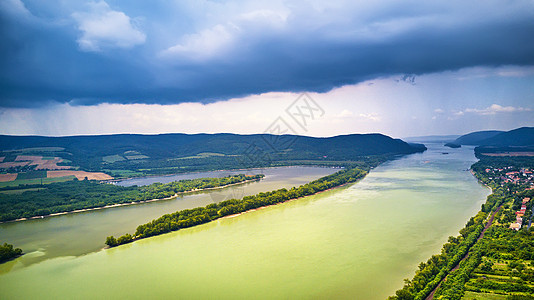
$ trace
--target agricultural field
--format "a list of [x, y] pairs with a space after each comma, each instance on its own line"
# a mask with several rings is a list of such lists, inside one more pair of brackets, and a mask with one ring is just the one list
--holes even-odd
[[64, 170], [61, 170], [57, 171], [47, 171], [47, 178], [53, 178], [69, 176], [74, 176], [78, 179], [83, 181], [86, 177], [89, 180], [110, 180], [114, 178], [109, 175], [101, 172], [88, 172], [84, 171]]
[[0, 182], [0, 188], [13, 188], [22, 185], [35, 185], [48, 184], [58, 182], [63, 182], [73, 180], [77, 177], [72, 175], [70, 176], [61, 177], [53, 178], [45, 178], [27, 179], [21, 180], [17, 179], [12, 181]]
[[150, 158], [149, 156], [141, 154], [140, 152], [136, 151], [126, 151], [122, 154], [109, 155], [102, 157], [103, 162], [108, 164], [112, 164], [112, 163], [130, 160], [135, 160], [146, 159]]
[[11, 169], [19, 167], [34, 166], [34, 170], [39, 170], [70, 169], [72, 166], [57, 165], [65, 161], [58, 157], [46, 157], [35, 155], [8, 155], [6, 156], [0, 157], [0, 169]]
[[507, 296], [505, 295], [496, 294], [484, 293], [479, 293], [471, 292], [467, 291], [462, 299], [463, 300], [507, 300]]
[[57, 164], [63, 162], [62, 158], [56, 157], [48, 157], [44, 158], [41, 156], [18, 155], [15, 161], [25, 161], [23, 162], [30, 161], [29, 165], [36, 165], [35, 170], [47, 170], [70, 169], [72, 166], [61, 166]]
[[107, 155], [109, 156], [104, 156], [102, 159], [104, 163], [112, 163], [126, 160], [127, 159], [120, 155]]
[[[29, 155], [18, 155], [21, 153], [35, 153], [35, 151], [49, 150], [61, 150], [64, 148], [56, 147], [44, 147], [42, 148], [31, 148], [20, 150], [16, 152], [5, 152], [4, 156], [0, 156], [0, 171], [7, 172], [0, 175], [0, 188], [13, 187], [21, 185], [50, 184], [48, 183], [61, 182], [76, 179], [82, 180], [86, 178], [90, 180], [106, 180], [113, 179], [113, 177], [101, 172], [91, 172], [72, 170], [72, 167], [63, 164], [71, 162], [55, 156]], [[47, 151], [43, 154], [49, 154]], [[59, 165], [61, 162], [63, 165]]]
[[199, 159], [213, 157], [222, 157], [227, 156], [227, 155], [220, 153], [205, 152], [192, 156], [182, 157], [170, 159], [170, 160], [174, 160], [191, 159]]
[[8, 173], [6, 174], [0, 174], [0, 182], [7, 182], [16, 180], [18, 175], [17, 173]]
[[29, 165], [31, 163], [28, 161], [11, 161], [7, 162], [8, 161], [0, 163], [0, 169], [9, 169], [13, 168], [22, 167]]
[[513, 157], [526, 157], [524, 156], [530, 157], [534, 156], [534, 152], [503, 152], [501, 153], [480, 153], [483, 155], [487, 156], [500, 157], [504, 157], [508, 156]]
[[149, 158], [148, 156], [140, 154], [136, 155], [130, 155], [124, 156], [129, 160], [145, 159]]

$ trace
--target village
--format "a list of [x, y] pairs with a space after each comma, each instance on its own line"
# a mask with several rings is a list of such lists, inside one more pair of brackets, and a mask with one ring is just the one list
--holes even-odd
[[[502, 168], [485, 169], [485, 173], [490, 173], [491, 177], [489, 179], [499, 183], [503, 187], [507, 184], [512, 184], [519, 188], [519, 191], [524, 190], [534, 190], [534, 174], [529, 168], [522, 168], [519, 170], [514, 170], [514, 167], [509, 166]], [[528, 225], [525, 219], [527, 214], [527, 207], [531, 199], [530, 197], [524, 197], [521, 201], [521, 206], [519, 210], [515, 211], [516, 221], [510, 224], [509, 228], [518, 231], [525, 225], [530, 228], [532, 220], [532, 213], [528, 219]], [[518, 193], [518, 190], [513, 193]]]

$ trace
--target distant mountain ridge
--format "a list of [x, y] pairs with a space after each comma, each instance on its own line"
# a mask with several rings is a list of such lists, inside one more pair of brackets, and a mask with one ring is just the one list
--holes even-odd
[[482, 140], [480, 143], [481, 146], [509, 147], [512, 146], [516, 147], [529, 146], [534, 146], [534, 127], [524, 127], [516, 129], [506, 132], [500, 133], [492, 137]]
[[530, 155], [531, 154], [526, 152], [534, 152], [534, 127], [523, 127], [504, 132], [498, 131], [485, 131], [475, 132], [462, 136], [454, 142], [458, 144], [469, 145], [476, 145], [475, 152], [476, 156], [483, 154], [490, 155], [516, 155], [514, 156]]
[[94, 170], [103, 167], [103, 157], [123, 154], [129, 151], [134, 151], [140, 155], [147, 156], [151, 159], [165, 160], [195, 156], [204, 153], [222, 155], [227, 158], [239, 156], [247, 157], [262, 155], [266, 153], [271, 154], [274, 160], [297, 160], [310, 159], [349, 160], [368, 155], [385, 155], [408, 154], [427, 150], [423, 145], [411, 145], [399, 139], [394, 139], [388, 136], [380, 134], [354, 134], [320, 138], [304, 136], [259, 134], [245, 135], [225, 133], [215, 134], [185, 134], [178, 133], [153, 135], [129, 134], [55, 137], [33, 136], [16, 136], [0, 135], [0, 151], [28, 148], [39, 147], [62, 147], [66, 149], [59, 155], [72, 161], [78, 165]]
[[454, 142], [455, 144], [464, 145], [480, 145], [482, 141], [493, 137], [499, 134], [504, 133], [504, 131], [490, 130], [486, 131], [482, 131], [474, 132], [460, 136]]
[[514, 146], [512, 147], [534, 146], [534, 127], [522, 127], [508, 131], [497, 131], [497, 130], [473, 132], [462, 136], [456, 139], [454, 143], [464, 145], [488, 146], [501, 147], [507, 147]]

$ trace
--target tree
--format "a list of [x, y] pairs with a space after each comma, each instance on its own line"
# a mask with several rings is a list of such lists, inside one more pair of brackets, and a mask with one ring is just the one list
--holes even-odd
[[132, 242], [133, 240], [132, 236], [128, 233], [122, 236], [117, 239], [117, 243], [120, 245]]
[[9, 260], [19, 256], [22, 255], [22, 250], [19, 248], [15, 248], [10, 244], [4, 243], [0, 248], [0, 263], [2, 263]]
[[108, 236], [106, 239], [106, 240], [105, 244], [109, 246], [110, 247], [114, 247], [118, 245], [118, 243], [114, 236]]

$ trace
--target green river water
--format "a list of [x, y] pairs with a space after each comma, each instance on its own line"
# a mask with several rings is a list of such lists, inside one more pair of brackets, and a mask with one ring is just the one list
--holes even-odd
[[[450, 149], [437, 145], [427, 145], [430, 149], [424, 153], [406, 156], [379, 166], [360, 182], [316, 195], [186, 229], [99, 252], [106, 235], [133, 232], [136, 225], [146, 222], [162, 211], [214, 200], [213, 194], [207, 199], [205, 193], [170, 201], [152, 203], [26, 222], [0, 225], [0, 238], [21, 247], [29, 254], [0, 266], [0, 299], [72, 299], [110, 299], [114, 298], [151, 299], [181, 298], [186, 299], [303, 299], [384, 299], [402, 286], [404, 278], [412, 277], [417, 265], [439, 251], [449, 235], [456, 235], [468, 219], [478, 211], [490, 191], [479, 184], [466, 169], [476, 160], [471, 148]], [[282, 168], [271, 170], [264, 187], [248, 188], [256, 183], [241, 188], [244, 194], [284, 183], [286, 187], [336, 170], [320, 168]]]

